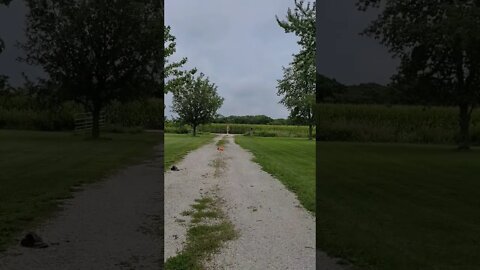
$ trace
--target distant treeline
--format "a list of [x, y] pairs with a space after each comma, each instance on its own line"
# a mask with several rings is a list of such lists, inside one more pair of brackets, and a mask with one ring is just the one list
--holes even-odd
[[[277, 125], [247, 124], [237, 124], [231, 123], [227, 124], [223, 123], [214, 123], [210, 124], [200, 125], [198, 131], [204, 133], [227, 133], [227, 127], [230, 134], [240, 134], [264, 137], [295, 137], [308, 138], [308, 126]], [[177, 122], [167, 121], [165, 127], [165, 133], [171, 133], [186, 134], [192, 132], [192, 128], [187, 125]]]
[[236, 116], [233, 115], [229, 116], [220, 116], [216, 118], [211, 122], [214, 123], [220, 123], [241, 124], [245, 124], [266, 125], [292, 125], [296, 124], [290, 119], [274, 119], [265, 115], [256, 115]]
[[324, 76], [320, 74], [317, 74], [317, 92], [323, 97], [323, 101], [327, 103], [354, 104], [380, 104], [413, 105], [422, 105], [426, 104], [431, 105], [453, 105], [448, 103], [448, 99], [440, 95], [440, 93], [435, 93], [427, 91], [420, 91], [417, 89], [403, 87], [393, 84], [387, 86], [372, 82], [353, 85], [346, 85], [339, 82], [335, 79]]

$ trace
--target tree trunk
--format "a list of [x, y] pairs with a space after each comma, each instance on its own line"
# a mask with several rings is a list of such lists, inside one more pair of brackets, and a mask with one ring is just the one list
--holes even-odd
[[469, 108], [468, 104], [461, 104], [460, 107], [459, 121], [460, 127], [460, 136], [459, 147], [458, 145], [459, 150], [466, 150], [470, 149], [470, 128], [471, 112]]
[[100, 110], [101, 110], [100, 106], [96, 105], [95, 104], [93, 109], [92, 116], [92, 137], [95, 139], [99, 138], [100, 132]]
[[193, 129], [193, 136], [196, 136], [196, 131], [197, 125], [193, 124], [195, 125], [192, 125]]
[[309, 140], [312, 140], [313, 136], [313, 125], [311, 124], [309, 124]]

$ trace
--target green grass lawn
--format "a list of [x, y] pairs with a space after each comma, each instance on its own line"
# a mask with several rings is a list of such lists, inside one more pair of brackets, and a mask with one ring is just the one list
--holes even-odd
[[71, 197], [71, 188], [80, 184], [94, 182], [124, 166], [151, 157], [154, 153], [153, 146], [161, 142], [160, 135], [155, 133], [125, 134], [105, 134], [101, 136], [112, 139], [88, 140], [81, 136], [75, 136], [71, 133], [0, 130], [0, 250], [13, 243], [13, 237], [22, 230], [30, 228], [58, 209], [58, 199]]
[[209, 142], [211, 142], [215, 135], [205, 134], [194, 136], [186, 134], [178, 134], [164, 133], [165, 142], [164, 149], [165, 166], [165, 170], [169, 170], [170, 166], [181, 160], [188, 152], [193, 150]]
[[319, 145], [318, 160], [318, 193], [317, 238], [319, 247], [332, 255], [347, 258], [362, 269], [390, 269], [455, 270], [480, 269], [480, 149], [469, 152], [456, 152], [453, 146], [431, 146], [396, 144], [321, 143]]
[[315, 213], [316, 206], [315, 199], [315, 142], [306, 139], [286, 138], [277, 137], [273, 138], [242, 136], [236, 136], [236, 142], [242, 147], [252, 152], [255, 157], [254, 161], [260, 164], [265, 171], [277, 177], [289, 189], [296, 193], [300, 201], [305, 208]]

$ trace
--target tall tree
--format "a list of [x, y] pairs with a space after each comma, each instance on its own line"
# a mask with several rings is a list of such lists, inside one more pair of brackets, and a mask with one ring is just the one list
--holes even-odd
[[360, 10], [382, 7], [382, 11], [378, 18], [371, 23], [363, 34], [376, 38], [401, 60], [399, 71], [395, 78], [397, 82], [407, 83], [414, 86], [417, 91], [428, 91], [430, 100], [434, 100], [439, 96], [444, 100], [451, 100], [459, 109], [459, 149], [470, 149], [470, 126], [472, 111], [478, 105], [480, 98], [480, 2], [472, 0], [441, 0], [433, 1], [427, 0], [405, 1], [359, 0], [357, 4]]
[[26, 34], [27, 40], [22, 46], [28, 54], [25, 59], [28, 63], [41, 65], [48, 74], [50, 79], [60, 92], [82, 104], [92, 113], [93, 119], [92, 137], [96, 138], [100, 136], [99, 121], [101, 110], [113, 100], [125, 100], [139, 97], [145, 94], [163, 94], [163, 47], [164, 30], [162, 1], [150, 0], [137, 1], [123, 0], [50, 0], [46, 1], [28, 0], [29, 12], [27, 16]]
[[193, 136], [196, 136], [196, 131], [198, 126], [209, 122], [213, 120], [223, 103], [224, 99], [217, 94], [217, 86], [209, 81], [209, 80], [202, 72], [200, 75], [196, 77], [192, 75], [187, 76], [185, 81], [178, 90], [173, 92], [173, 97], [172, 108], [173, 112], [177, 113], [182, 122], [189, 124], [193, 130]]
[[171, 32], [171, 27], [166, 25], [164, 34], [165, 50], [165, 76], [166, 80], [165, 85], [165, 93], [172, 92], [183, 84], [187, 80], [189, 75], [192, 75], [196, 73], [196, 69], [188, 71], [183, 70], [179, 69], [184, 66], [187, 62], [189, 60], [185, 57], [178, 61], [171, 61], [170, 58], [176, 51], [176, 38]]
[[293, 10], [289, 8], [287, 12], [286, 20], [281, 20], [276, 16], [277, 23], [284, 29], [286, 33], [294, 33], [299, 39], [297, 43], [301, 46], [299, 53], [293, 55], [293, 60], [289, 67], [283, 69], [283, 79], [279, 80], [277, 88], [278, 90], [277, 94], [284, 97], [280, 102], [286, 106], [290, 111], [290, 118], [298, 122], [309, 126], [309, 139], [312, 140], [313, 127], [315, 123], [315, 109], [316, 75], [315, 56], [316, 48], [316, 24], [315, 26], [316, 15], [315, 2], [307, 2], [300, 0], [295, 0], [295, 7]]
[[[309, 126], [309, 140], [313, 139], [313, 126], [315, 122], [315, 81], [309, 80], [304, 80], [303, 68], [297, 68], [293, 62], [291, 66], [283, 69], [284, 74], [283, 79], [279, 80], [277, 88], [278, 90], [277, 94], [283, 96], [280, 102], [290, 110], [290, 114], [289, 118], [295, 123], [300, 124], [304, 124]], [[315, 74], [315, 70], [307, 72]]]
[[316, 37], [316, 7], [315, 2], [306, 2], [303, 0], [294, 0], [295, 9], [288, 8], [287, 13], [286, 20], [281, 20], [276, 16], [277, 23], [283, 28], [286, 33], [293, 33], [300, 39], [296, 42], [301, 46], [301, 51], [296, 56], [298, 61], [306, 61], [307, 63], [315, 65]]

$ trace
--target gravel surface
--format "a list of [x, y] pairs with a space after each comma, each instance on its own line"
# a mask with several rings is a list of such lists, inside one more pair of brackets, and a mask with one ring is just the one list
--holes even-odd
[[[185, 224], [174, 221], [181, 216], [180, 213], [191, 208], [190, 205], [205, 192], [216, 192], [224, 201], [223, 208], [239, 233], [238, 239], [224, 243], [224, 247], [207, 262], [207, 269], [318, 269], [333, 270], [342, 269], [334, 259], [330, 258], [323, 253], [315, 250], [315, 218], [302, 207], [294, 194], [286, 189], [279, 181], [263, 171], [260, 166], [252, 161], [252, 155], [234, 143], [233, 136], [229, 135], [229, 142], [225, 146], [224, 152], [218, 152], [214, 143], [204, 146], [189, 154], [178, 166], [182, 170], [178, 172], [167, 172], [165, 176], [165, 259], [175, 255], [182, 249], [185, 240], [186, 228]], [[225, 163], [223, 169], [214, 177], [216, 169], [208, 165], [212, 161], [220, 157]], [[216, 140], [220, 140], [222, 136], [217, 136]], [[318, 256], [316, 261], [316, 252]]]
[[145, 163], [127, 168], [101, 182], [87, 186], [85, 190], [77, 192], [73, 198], [65, 201], [63, 211], [40, 227], [35, 230], [50, 246], [43, 249], [33, 249], [16, 246], [9, 249], [4, 253], [0, 255], [0, 269], [17, 270], [49, 270], [90, 269], [161, 269], [163, 259], [161, 231], [163, 222], [162, 207], [162, 200], [163, 192], [161, 187], [163, 170], [161, 145], [159, 145], [156, 158]]
[[[164, 194], [165, 198], [165, 235], [164, 239], [165, 247], [165, 252], [164, 257], [165, 261], [169, 258], [175, 256], [183, 249], [185, 242], [187, 229], [186, 225], [190, 222], [190, 217], [181, 215], [182, 212], [191, 210], [191, 205], [195, 203], [194, 199], [199, 199], [201, 195], [212, 191], [219, 181], [219, 178], [214, 177], [215, 168], [210, 166], [211, 162], [218, 155], [215, 144], [222, 137], [216, 137], [213, 142], [189, 153], [181, 162], [176, 165], [180, 171], [167, 171], [165, 174]], [[178, 222], [179, 218], [186, 222]]]

